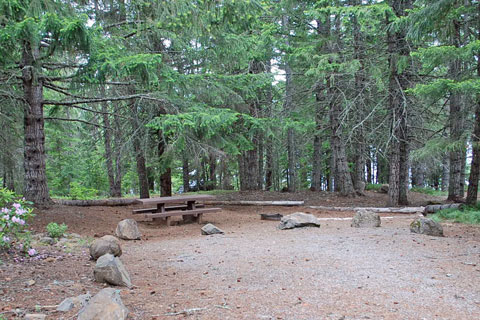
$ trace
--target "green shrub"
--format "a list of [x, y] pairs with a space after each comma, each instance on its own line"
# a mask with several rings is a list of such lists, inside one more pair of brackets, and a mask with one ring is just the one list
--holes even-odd
[[92, 199], [96, 197], [97, 197], [97, 190], [85, 187], [80, 184], [76, 182], [72, 182], [70, 185], [69, 197], [74, 200], [83, 200]]
[[46, 228], [48, 235], [52, 238], [58, 238], [62, 237], [65, 233], [68, 227], [64, 224], [59, 225], [56, 223], [52, 222], [48, 224]]
[[369, 191], [377, 191], [381, 188], [382, 184], [372, 184], [370, 183], [366, 185], [365, 189]]
[[430, 195], [435, 196], [442, 196], [446, 195], [446, 191], [436, 190], [430, 187], [414, 187], [410, 190], [413, 192], [421, 193]]
[[447, 220], [461, 223], [470, 224], [480, 224], [480, 207], [478, 204], [475, 206], [465, 206], [460, 209], [448, 209], [440, 210], [431, 217], [438, 222]]

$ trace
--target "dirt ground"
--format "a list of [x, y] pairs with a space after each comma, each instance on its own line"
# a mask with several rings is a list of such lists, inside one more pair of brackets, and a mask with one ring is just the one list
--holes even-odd
[[[205, 220], [214, 224], [225, 231], [225, 235], [203, 236], [197, 223], [179, 224], [171, 227], [145, 222], [138, 223], [143, 236], [141, 241], [122, 241], [123, 254], [121, 258], [131, 276], [134, 288], [121, 290], [122, 301], [130, 310], [129, 319], [421, 319], [478, 319], [480, 314], [480, 227], [448, 223], [443, 223], [446, 237], [440, 238], [412, 234], [407, 227], [416, 215], [382, 214], [382, 227], [373, 229], [351, 229], [349, 220], [335, 219], [352, 217], [353, 212], [322, 211], [305, 207], [272, 207], [224, 206], [222, 212], [206, 215]], [[75, 319], [76, 309], [69, 313], [57, 313], [54, 308], [65, 298], [89, 292], [93, 295], [105, 286], [93, 281], [94, 262], [89, 260], [86, 241], [112, 233], [120, 220], [131, 217], [132, 207], [77, 207], [55, 206], [48, 210], [38, 211], [32, 227], [34, 232], [43, 232], [47, 222], [67, 223], [70, 232], [81, 234], [83, 239], [76, 248], [37, 247], [40, 254], [35, 258], [20, 260], [5, 254], [0, 256], [0, 314], [10, 319], [15, 319], [15, 313], [40, 312], [48, 315], [47, 319]], [[287, 230], [277, 230], [278, 222], [259, 220], [259, 213], [291, 213], [296, 211], [312, 213], [322, 220], [322, 227]], [[365, 199], [358, 198], [352, 202], [342, 201], [336, 197], [308, 200], [309, 205], [344, 205], [383, 206], [386, 201], [385, 195], [369, 193]], [[235, 199], [260, 200], [271, 196], [237, 194]], [[413, 205], [436, 200], [419, 194]], [[283, 195], [280, 199], [299, 200], [295, 197]]]

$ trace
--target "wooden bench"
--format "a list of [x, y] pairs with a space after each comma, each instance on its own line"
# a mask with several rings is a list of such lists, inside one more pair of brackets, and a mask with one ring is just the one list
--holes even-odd
[[167, 223], [167, 227], [171, 225], [171, 217], [176, 216], [182, 216], [183, 220], [187, 220], [188, 217], [192, 217], [194, 219], [200, 224], [202, 224], [203, 214], [217, 212], [221, 211], [221, 208], [198, 208], [198, 205], [197, 208], [192, 210], [184, 210], [168, 211], [161, 213], [154, 213], [144, 214], [144, 218], [161, 219], [165, 219]]
[[[158, 208], [154, 207], [155, 208], [145, 208], [133, 210], [133, 214], [156, 213], [154, 212], [157, 212]], [[187, 205], [174, 205], [176, 206], [171, 206], [165, 207], [165, 211], [183, 210], [187, 210]], [[206, 206], [203, 204], [196, 204], [195, 208], [203, 208]]]

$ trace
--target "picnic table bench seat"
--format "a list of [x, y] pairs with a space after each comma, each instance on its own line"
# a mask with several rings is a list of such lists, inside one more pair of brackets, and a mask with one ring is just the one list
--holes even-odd
[[200, 225], [202, 222], [203, 214], [217, 212], [221, 211], [221, 208], [198, 208], [200, 209], [186, 210], [168, 211], [161, 213], [154, 213], [144, 214], [144, 218], [160, 219], [164, 219], [167, 221], [167, 225], [170, 226], [171, 224], [171, 217], [176, 216], [182, 216], [186, 221], [188, 216], [193, 217]]

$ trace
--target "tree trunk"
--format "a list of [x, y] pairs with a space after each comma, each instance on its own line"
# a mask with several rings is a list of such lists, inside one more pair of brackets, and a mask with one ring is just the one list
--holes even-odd
[[[477, 201], [478, 193], [478, 186], [480, 175], [480, 93], [477, 93], [476, 98], [475, 120], [474, 129], [472, 136], [472, 151], [473, 153], [472, 158], [471, 169], [469, 179], [469, 183], [467, 193], [466, 204], [472, 206], [476, 205]], [[477, 56], [477, 75], [480, 79], [480, 53]], [[480, 41], [480, 32], [479, 32], [477, 36]], [[478, 9], [480, 11], [480, 5]]]
[[210, 154], [209, 157], [209, 180], [210, 182], [208, 186], [206, 187], [213, 189], [215, 189], [217, 184], [216, 169], [216, 158], [214, 154]]
[[355, 196], [355, 192], [350, 174], [341, 131], [342, 131], [339, 119], [341, 111], [341, 101], [339, 101], [339, 97], [336, 89], [332, 88], [332, 92], [333, 100], [330, 106], [331, 143], [332, 151], [335, 159], [334, 163], [335, 173], [335, 189], [339, 191], [342, 196]]
[[45, 138], [44, 127], [43, 104], [43, 80], [36, 75], [35, 64], [39, 54], [38, 48], [34, 47], [28, 42], [24, 42], [22, 54], [22, 79], [25, 105], [24, 110], [24, 152], [25, 186], [24, 195], [27, 201], [31, 201], [40, 206], [52, 204], [47, 183], [46, 172]]
[[142, 147], [140, 138], [143, 134], [144, 131], [139, 122], [137, 108], [134, 100], [130, 105], [131, 114], [132, 136], [132, 142], [136, 160], [137, 173], [139, 181], [140, 198], [149, 198], [149, 189], [144, 151]]
[[273, 171], [274, 165], [273, 160], [273, 148], [272, 141], [273, 140], [269, 139], [270, 142], [266, 148], [266, 158], [265, 179], [265, 188], [267, 191], [271, 191], [273, 186]]
[[[295, 132], [293, 128], [289, 127], [287, 130], [287, 157], [288, 161], [287, 182], [287, 187], [289, 192], [295, 192], [297, 188], [296, 152], [295, 137]], [[288, 61], [288, 54], [286, 54], [284, 63], [285, 79], [285, 98], [283, 107], [288, 117], [290, 117], [294, 107], [293, 102], [294, 89], [293, 84], [293, 73]], [[287, 47], [289, 44], [289, 18], [286, 16], [282, 16], [282, 25], [286, 32], [285, 40]]]
[[[172, 196], [172, 188], [171, 171], [170, 164], [167, 162], [169, 161], [166, 157], [166, 144], [164, 136], [162, 131], [158, 131], [158, 154], [160, 165], [161, 174], [160, 177], [160, 186], [161, 196]], [[199, 187], [199, 185], [196, 186]]]
[[257, 142], [258, 148], [258, 167], [257, 180], [258, 188], [259, 190], [263, 190], [264, 169], [264, 141], [263, 143], [264, 138], [263, 135], [259, 134], [258, 139], [258, 144]]
[[[462, 99], [460, 93], [452, 92], [450, 96], [449, 103], [450, 112], [449, 114], [450, 142], [455, 144], [453, 150], [449, 152], [450, 170], [448, 196], [447, 200], [456, 202], [462, 199], [464, 195], [464, 172], [463, 172], [465, 164], [465, 143], [462, 139], [462, 135], [464, 127], [464, 111], [462, 107]], [[451, 78], [455, 80], [459, 79], [461, 66], [461, 63], [459, 59], [452, 61], [449, 67], [449, 74]], [[460, 47], [460, 22], [456, 20], [453, 21], [454, 31], [452, 37], [453, 45], [458, 48]]]
[[[358, 123], [355, 135], [356, 139], [354, 148], [355, 152], [354, 160], [355, 166], [353, 178], [353, 183], [356, 191], [357, 189], [362, 195], [365, 188], [365, 154], [366, 150], [365, 143], [366, 145], [363, 122], [365, 117], [365, 106], [364, 87], [366, 82], [364, 72], [365, 74], [364, 58], [365, 60], [364, 36], [361, 31], [360, 28], [356, 13], [352, 14], [352, 19], [354, 38], [354, 58], [359, 61], [361, 67], [355, 74], [355, 99], [357, 107], [355, 114]], [[361, 0], [353, 0], [352, 5], [361, 5]]]
[[[404, 30], [397, 31], [387, 30], [388, 43], [389, 63], [390, 72], [389, 79], [389, 103], [391, 122], [390, 132], [391, 138], [389, 158], [389, 179], [388, 206], [408, 205], [408, 161], [409, 153], [407, 125], [408, 107], [409, 102], [404, 91], [409, 87], [409, 82], [408, 68], [400, 72], [398, 66], [400, 60], [405, 59], [408, 61], [410, 53], [410, 46], [407, 42]], [[406, 10], [411, 8], [411, 1], [393, 0], [392, 6], [395, 13], [398, 17], [407, 16]], [[387, 16], [387, 25], [391, 24]]]
[[[102, 102], [101, 105], [103, 124], [105, 127], [103, 132], [104, 138], [105, 156], [105, 160], [107, 169], [107, 173], [109, 184], [110, 196], [114, 197], [113, 196], [114, 192], [114, 187], [115, 183], [113, 165], [113, 156], [111, 146], [111, 141], [110, 122], [108, 112], [107, 102]], [[105, 94], [104, 86], [102, 84], [101, 89], [101, 94]]]
[[182, 174], [183, 188], [183, 192], [188, 192], [190, 191], [190, 187], [189, 168], [189, 164], [188, 159], [184, 154], [183, 157]]
[[445, 191], [444, 192], [448, 191], [449, 187], [450, 168], [449, 159], [449, 155], [444, 155], [442, 161], [442, 176], [441, 191]]
[[371, 158], [367, 158], [366, 161], [366, 167], [367, 181], [365, 181], [369, 184], [371, 184], [373, 183], [372, 176], [372, 163], [370, 159]]

